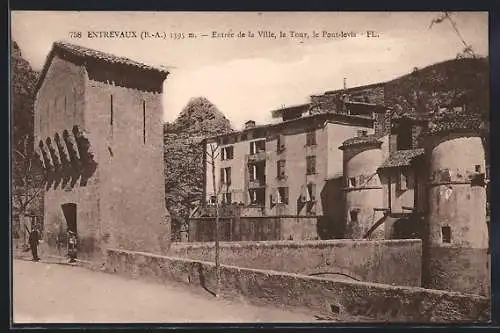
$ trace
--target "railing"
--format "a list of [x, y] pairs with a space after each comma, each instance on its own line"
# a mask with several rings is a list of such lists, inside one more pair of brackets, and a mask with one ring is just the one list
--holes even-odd
[[267, 152], [265, 151], [260, 151], [253, 154], [250, 154], [246, 155], [247, 159], [247, 161], [251, 163], [254, 162], [265, 161], [267, 156]]
[[258, 188], [263, 187], [266, 185], [266, 181], [265, 176], [259, 179], [253, 180], [249, 180], [248, 183], [248, 188]]

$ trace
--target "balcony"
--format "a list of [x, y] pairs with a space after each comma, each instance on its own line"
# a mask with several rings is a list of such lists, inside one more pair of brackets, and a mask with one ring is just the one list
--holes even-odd
[[248, 188], [258, 188], [265, 187], [266, 183], [265, 176], [254, 180], [249, 180], [248, 183]]
[[267, 155], [266, 151], [259, 151], [254, 154], [250, 154], [246, 155], [247, 161], [249, 163], [254, 163], [258, 162], [265, 161], [267, 157]]

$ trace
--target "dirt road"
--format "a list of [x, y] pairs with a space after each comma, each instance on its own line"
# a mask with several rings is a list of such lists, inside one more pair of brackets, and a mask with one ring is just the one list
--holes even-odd
[[192, 290], [180, 285], [166, 285], [130, 279], [114, 275], [93, 271], [80, 267], [54, 263], [13, 260], [13, 317], [15, 323], [170, 323], [231, 322], [236, 323], [251, 322], [315, 322], [314, 318], [307, 314], [269, 307], [260, 307], [239, 302], [215, 298], [209, 294]]

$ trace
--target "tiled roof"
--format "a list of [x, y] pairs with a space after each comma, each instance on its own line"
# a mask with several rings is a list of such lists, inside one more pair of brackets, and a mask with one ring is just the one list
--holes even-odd
[[266, 130], [277, 129], [281, 131], [289, 125], [303, 122], [307, 125], [307, 122], [316, 120], [320, 122], [324, 125], [329, 122], [333, 123], [338, 122], [342, 123], [353, 124], [369, 127], [373, 126], [373, 119], [354, 115], [325, 112], [308, 115], [293, 119], [270, 124], [260, 125], [246, 129], [239, 130], [207, 137], [206, 138], [207, 141], [211, 141], [220, 138], [236, 134], [258, 130]]
[[417, 148], [419, 149], [405, 150], [401, 150], [393, 152], [389, 157], [379, 168], [388, 168], [395, 167], [406, 166], [410, 165], [411, 161], [415, 158], [424, 154], [424, 148]]
[[482, 120], [479, 115], [471, 114], [452, 114], [436, 120], [431, 122], [427, 131], [428, 134], [435, 134], [445, 132], [466, 130], [469, 131], [479, 131], [483, 129], [484, 125]]
[[416, 121], [427, 121], [431, 119], [431, 116], [428, 114], [420, 114], [414, 113], [407, 112], [397, 115], [395, 115], [392, 120], [395, 121], [407, 120]]
[[271, 111], [273, 119], [274, 118], [275, 118], [283, 116], [283, 114], [299, 112], [305, 113], [304, 112], [308, 111], [311, 105], [310, 103], [305, 103], [307, 104], [303, 104], [286, 107], [279, 109]]
[[166, 77], [169, 73], [167, 70], [154, 67], [145, 64], [123, 57], [116, 56], [108, 53], [73, 44], [61, 41], [53, 42], [52, 48], [47, 58], [36, 86], [36, 92], [39, 89], [44, 79], [51, 61], [55, 54], [67, 55], [79, 58], [83, 60], [92, 59], [111, 65], [121, 65], [134, 67], [144, 71], [155, 72], [162, 74]]
[[162, 73], [168, 74], [168, 71], [150, 66], [127, 58], [118, 56], [100, 51], [77, 45], [65, 42], [59, 41], [53, 44], [54, 50], [58, 49], [71, 54], [82, 57], [89, 58], [93, 58], [111, 64], [120, 64], [132, 66], [141, 69], [151, 71], [156, 71]]
[[375, 135], [366, 135], [362, 136], [359, 136], [355, 137], [345, 140], [342, 144], [341, 149], [344, 148], [354, 146], [369, 144], [382, 144], [382, 141], [379, 140], [380, 137]]

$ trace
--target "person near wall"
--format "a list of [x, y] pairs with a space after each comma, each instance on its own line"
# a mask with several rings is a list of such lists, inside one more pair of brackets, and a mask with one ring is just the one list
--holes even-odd
[[68, 244], [68, 252], [69, 262], [72, 263], [76, 262], [77, 254], [77, 239], [76, 235], [73, 231], [69, 231]]
[[30, 233], [29, 236], [29, 243], [32, 254], [32, 260], [35, 261], [39, 261], [40, 259], [38, 256], [39, 233], [36, 228], [33, 228]]

